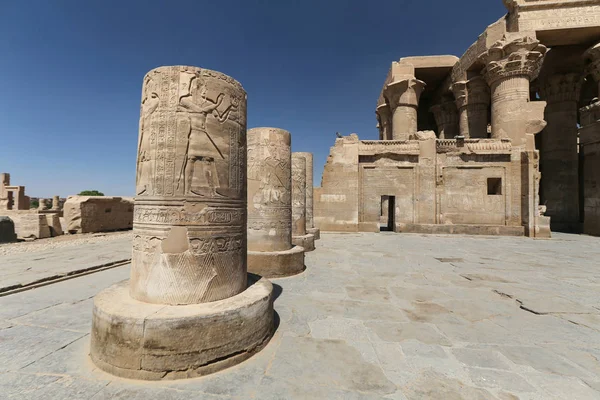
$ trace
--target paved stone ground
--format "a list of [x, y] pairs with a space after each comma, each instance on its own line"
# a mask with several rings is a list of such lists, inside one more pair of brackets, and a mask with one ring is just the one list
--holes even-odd
[[106, 264], [131, 259], [131, 232], [117, 232], [113, 233], [76, 235], [67, 235], [34, 241], [0, 245], [0, 292], [16, 287], [23, 286], [51, 278], [61, 277], [71, 273]]
[[87, 359], [92, 298], [101, 289], [128, 277], [127, 266], [0, 298], [0, 398], [15, 399], [319, 399], [500, 399], [600, 399], [600, 238], [557, 234], [552, 241], [537, 241], [521, 238], [404, 235], [385, 233], [380, 234], [323, 234], [316, 251], [307, 255], [307, 271], [297, 277], [275, 280], [278, 297], [274, 305], [281, 321], [273, 339], [261, 353], [238, 366], [207, 377], [185, 381], [150, 383], [117, 379], [95, 369]]

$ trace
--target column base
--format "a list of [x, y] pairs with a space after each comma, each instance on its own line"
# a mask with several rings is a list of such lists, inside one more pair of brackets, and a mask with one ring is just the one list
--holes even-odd
[[240, 363], [259, 351], [266, 345], [274, 332], [273, 286], [267, 279], [248, 275], [248, 289], [238, 295], [219, 301], [194, 305], [175, 306], [144, 303], [129, 297], [129, 281], [122, 282], [100, 292], [94, 300], [90, 356], [95, 365], [106, 372], [124, 378], [147, 380], [170, 380], [192, 378], [213, 373]]
[[318, 228], [307, 228], [307, 233], [313, 235], [315, 240], [319, 240], [320, 238], [320, 229]]
[[282, 251], [264, 252], [248, 251], [247, 262], [249, 272], [268, 278], [276, 278], [290, 276], [298, 274], [304, 271], [304, 248], [300, 246], [295, 246], [288, 250]]
[[306, 253], [307, 252], [314, 251], [315, 247], [314, 243], [315, 237], [311, 234], [305, 234], [307, 235], [299, 236], [292, 236], [292, 244], [296, 245], [297, 246], [303, 247]]

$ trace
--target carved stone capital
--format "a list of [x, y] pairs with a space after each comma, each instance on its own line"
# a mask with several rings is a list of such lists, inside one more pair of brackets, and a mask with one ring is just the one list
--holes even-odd
[[586, 75], [591, 74], [596, 82], [600, 82], [600, 42], [590, 48], [583, 54], [583, 58], [585, 66]]
[[539, 93], [542, 99], [550, 103], [564, 102], [569, 101], [578, 102], [580, 97], [582, 82], [582, 75], [575, 73], [568, 73], [566, 74], [554, 74], [539, 82]]
[[377, 117], [380, 122], [385, 121], [391, 117], [391, 111], [390, 106], [386, 103], [379, 105], [376, 109], [376, 113]]
[[438, 126], [439, 127], [451, 124], [458, 124], [458, 111], [455, 102], [449, 101], [433, 106], [428, 110], [433, 113], [435, 119]]
[[530, 36], [526, 36], [511, 40], [506, 37], [492, 45], [486, 52], [480, 55], [479, 59], [485, 66], [482, 74], [490, 86], [498, 80], [515, 76], [526, 76], [530, 81], [536, 78], [539, 73], [547, 48], [541, 44], [538, 40]]
[[408, 106], [417, 107], [419, 102], [420, 97], [426, 85], [426, 83], [415, 78], [409, 78], [393, 82], [387, 85], [385, 89], [385, 95], [392, 111], [401, 106]]
[[477, 104], [490, 105], [490, 90], [487, 83], [483, 77], [477, 77], [464, 81], [455, 82], [451, 87], [456, 100], [456, 106], [459, 110], [468, 105]]

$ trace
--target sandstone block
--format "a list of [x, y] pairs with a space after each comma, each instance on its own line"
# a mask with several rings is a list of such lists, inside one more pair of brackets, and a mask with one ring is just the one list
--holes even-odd
[[17, 239], [14, 222], [8, 217], [4, 216], [0, 216], [0, 243], [7, 243], [16, 241]]
[[133, 225], [133, 199], [121, 197], [97, 196], [70, 196], [64, 204], [64, 215], [66, 226], [66, 231], [70, 233], [83, 233], [104, 232], [131, 229]]

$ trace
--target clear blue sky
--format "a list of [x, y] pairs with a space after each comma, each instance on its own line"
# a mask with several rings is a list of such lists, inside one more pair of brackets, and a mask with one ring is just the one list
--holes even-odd
[[71, 195], [85, 189], [98, 189], [108, 195], [134, 195], [136, 149], [142, 78], [147, 71], [161, 65], [193, 65], [221, 71], [240, 81], [248, 93], [248, 128], [271, 125], [292, 131], [293, 151], [313, 151], [315, 158], [315, 185], [319, 185], [323, 167], [337, 130], [345, 135], [356, 131], [362, 139], [377, 139], [374, 111], [377, 98], [391, 61], [410, 55], [462, 54], [484, 29], [506, 13], [501, 0], [411, 0], [368, 1], [348, 0], [240, 0], [218, 1], [196, 0], [27, 0], [17, 1], [3, 0], [0, 7], [0, 172], [11, 172], [12, 184], [25, 185], [30, 196]]

